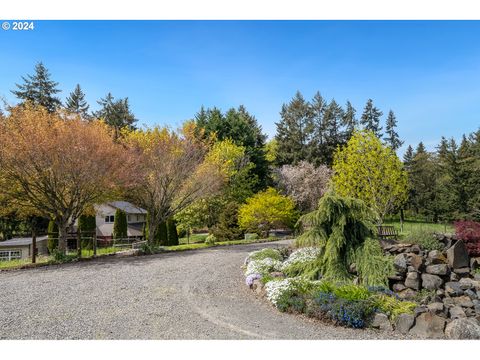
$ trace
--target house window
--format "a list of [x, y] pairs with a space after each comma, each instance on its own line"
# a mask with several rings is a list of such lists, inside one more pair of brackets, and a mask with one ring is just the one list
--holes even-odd
[[129, 215], [127, 215], [127, 220], [129, 223], [132, 222], [133, 216]]
[[106, 216], [105, 219], [105, 223], [114, 223], [114, 215], [108, 215], [110, 216]]
[[22, 251], [20, 250], [2, 250], [4, 251], [0, 251], [0, 261], [8, 261], [22, 258]]

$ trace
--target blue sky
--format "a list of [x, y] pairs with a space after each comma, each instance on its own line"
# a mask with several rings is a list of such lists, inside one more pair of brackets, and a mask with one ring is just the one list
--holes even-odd
[[422, 140], [431, 150], [443, 135], [457, 137], [478, 130], [480, 122], [480, 21], [190, 21], [37, 21], [33, 31], [0, 31], [0, 94], [12, 102], [16, 101], [10, 91], [23, 75], [32, 73], [36, 61], [43, 61], [62, 90], [63, 100], [78, 82], [85, 91], [92, 110], [97, 108], [96, 100], [110, 91], [116, 97], [128, 97], [140, 124], [177, 126], [194, 115], [201, 105], [219, 107], [224, 110], [242, 104], [254, 115], [270, 138], [274, 135], [281, 105], [286, 102], [299, 90], [310, 99], [318, 89], [326, 99], [334, 98], [343, 105], [349, 99], [360, 114], [367, 99], [371, 97], [385, 115], [393, 108], [399, 122], [398, 131], [407, 144], [416, 144]]

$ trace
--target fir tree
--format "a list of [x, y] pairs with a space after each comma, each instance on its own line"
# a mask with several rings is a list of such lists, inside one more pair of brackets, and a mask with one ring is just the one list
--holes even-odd
[[356, 114], [356, 110], [349, 101], [347, 101], [346, 108], [344, 112], [343, 121], [344, 126], [346, 127], [345, 132], [345, 137], [344, 142], [347, 142], [353, 134], [353, 133], [357, 126], [357, 121], [355, 117]]
[[395, 152], [402, 144], [403, 146], [403, 141], [401, 141], [397, 132], [396, 133], [397, 121], [395, 115], [392, 110], [390, 110], [386, 121], [386, 126], [385, 133], [386, 131], [386, 136], [384, 139], [387, 145], [390, 146]]
[[35, 65], [35, 74], [24, 77], [22, 75], [23, 84], [16, 84], [17, 90], [10, 91], [23, 103], [28, 102], [45, 107], [49, 112], [53, 112], [62, 105], [59, 98], [54, 95], [62, 91], [57, 88], [58, 83], [50, 79], [52, 78], [48, 70], [41, 61]]
[[82, 90], [79, 84], [77, 84], [74, 90], [67, 98], [65, 103], [65, 107], [69, 112], [75, 113], [79, 115], [86, 120], [90, 118], [88, 111], [89, 107], [85, 99], [85, 95]]
[[382, 128], [380, 125], [380, 118], [383, 114], [378, 108], [373, 105], [373, 100], [369, 98], [365, 107], [360, 120], [360, 124], [363, 125], [364, 129], [373, 131], [378, 138], [382, 138], [382, 134], [381, 132]]
[[93, 114], [95, 118], [100, 118], [102, 119], [115, 130], [115, 138], [118, 138], [120, 133], [121, 129], [125, 128], [134, 129], [136, 125], [134, 125], [137, 120], [132, 112], [127, 98], [115, 100], [111, 93], [108, 93], [105, 98], [100, 99], [97, 103], [101, 106], [101, 109]]
[[281, 114], [281, 120], [276, 124], [277, 130], [275, 138], [278, 144], [277, 157], [277, 165], [296, 164], [302, 160], [307, 160], [308, 154], [313, 152], [309, 148], [311, 138], [314, 130], [313, 115], [311, 105], [305, 100], [300, 92], [297, 92], [293, 99], [289, 103], [282, 106]]

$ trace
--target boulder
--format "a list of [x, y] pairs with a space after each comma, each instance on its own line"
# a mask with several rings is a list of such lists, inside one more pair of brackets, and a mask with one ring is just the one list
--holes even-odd
[[397, 272], [396, 273], [388, 276], [388, 279], [396, 281], [400, 281], [404, 280], [405, 277], [404, 274]]
[[437, 297], [443, 298], [445, 295], [445, 291], [442, 289], [438, 289], [436, 292], [436, 296], [439, 296]]
[[449, 309], [450, 318], [455, 319], [461, 318], [465, 318], [466, 316], [465, 312], [464, 311], [461, 306], [457, 305]]
[[460, 296], [453, 299], [455, 304], [465, 308], [471, 308], [475, 306], [470, 298], [470, 297], [463, 295], [464, 296]]
[[285, 278], [285, 274], [281, 272], [271, 272], [270, 275], [271, 277], [276, 278]]
[[413, 327], [415, 320], [415, 316], [411, 314], [407, 314], [403, 313], [405, 314], [400, 314], [397, 318], [395, 324], [395, 330], [401, 333], [402, 334], [407, 334], [412, 327]]
[[425, 273], [424, 272], [421, 276], [422, 280], [422, 286], [427, 289], [430, 290], [436, 290], [440, 288], [443, 283], [443, 280], [438, 276]]
[[450, 281], [459, 281], [460, 278], [455, 272], [451, 272], [450, 275]]
[[416, 244], [412, 245], [409, 249], [409, 251], [416, 254], [420, 254], [421, 253], [421, 249], [419, 245]]
[[442, 252], [437, 250], [433, 250], [428, 253], [428, 259], [429, 259], [431, 264], [442, 264], [447, 263], [447, 259], [446, 258], [442, 253]]
[[387, 315], [382, 313], [376, 313], [374, 317], [371, 325], [373, 328], [377, 328], [384, 331], [389, 331], [393, 330], [392, 326], [389, 319]]
[[465, 290], [475, 288], [477, 284], [478, 285], [476, 281], [470, 278], [461, 278], [459, 281], [460, 286], [462, 290]]
[[421, 314], [427, 312], [428, 310], [427, 306], [423, 306], [424, 305], [420, 306], [417, 306], [414, 310], [414, 316], [417, 317]]
[[429, 311], [435, 314], [442, 313], [444, 312], [444, 304], [441, 302], [436, 302], [429, 304], [427, 307]]
[[473, 271], [474, 270], [480, 267], [480, 257], [473, 257], [471, 258], [470, 259], [470, 267]]
[[409, 272], [406, 277], [406, 279], [404, 285], [409, 288], [416, 290], [419, 290], [420, 288], [420, 277], [418, 273], [416, 272]]
[[469, 256], [467, 250], [463, 241], [458, 241], [447, 250], [447, 259], [448, 263], [451, 267], [456, 269], [464, 267], [468, 267], [470, 262]]
[[407, 300], [411, 300], [415, 298], [417, 293], [415, 290], [408, 288], [404, 289], [406, 290], [401, 291], [398, 293], [396, 294], [402, 299]]
[[473, 318], [464, 318], [460, 319], [456, 319], [447, 325], [445, 331], [445, 336], [449, 339], [454, 339], [461, 340], [463, 339], [476, 340], [480, 339], [480, 325], [479, 321]]
[[466, 289], [468, 290], [465, 290], [465, 294], [472, 300], [477, 300], [478, 298], [478, 296], [476, 292], [470, 289]]
[[465, 267], [461, 268], [457, 268], [453, 269], [453, 273], [454, 272], [461, 277], [466, 275], [470, 274], [470, 268], [468, 267]]
[[408, 263], [412, 266], [414, 270], [419, 271], [420, 271], [423, 265], [423, 258], [419, 255], [411, 253], [412, 254], [408, 254], [409, 256]]
[[446, 320], [443, 318], [429, 312], [425, 312], [427, 313], [422, 313], [416, 318], [415, 322], [415, 326], [411, 329], [409, 333], [415, 336], [424, 338], [439, 339], [444, 338], [444, 331]]
[[447, 282], [445, 285], [445, 289], [447, 294], [451, 296], [459, 296], [464, 294], [463, 290], [462, 290], [459, 282]]
[[480, 273], [475, 273], [474, 275], [474, 279], [477, 281], [480, 281]]
[[448, 266], [445, 264], [433, 264], [435, 265], [430, 265], [426, 267], [426, 272], [430, 274], [437, 275], [447, 275], [449, 271]]
[[393, 284], [392, 288], [394, 292], [399, 292], [406, 289], [405, 285], [402, 283], [397, 283]]
[[405, 273], [407, 270], [407, 262], [408, 258], [407, 255], [402, 253], [403, 254], [399, 254], [394, 257], [394, 266], [397, 271], [401, 273]]

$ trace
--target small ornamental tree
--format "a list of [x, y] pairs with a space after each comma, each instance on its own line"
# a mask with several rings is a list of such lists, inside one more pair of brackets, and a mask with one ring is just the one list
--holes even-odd
[[171, 246], [178, 245], [179, 241], [177, 229], [175, 220], [173, 218], [169, 218], [167, 222], [166, 223], [167, 231], [168, 245]]
[[408, 192], [407, 181], [407, 174], [402, 163], [393, 150], [383, 145], [372, 131], [359, 131], [354, 134], [345, 147], [338, 149], [335, 155], [333, 168], [334, 172], [333, 181], [334, 190], [340, 196], [360, 199], [376, 212], [380, 224], [386, 215], [399, 207], [406, 201]]
[[277, 227], [282, 227], [293, 228], [295, 222], [297, 218], [297, 213], [295, 209], [295, 205], [292, 199], [286, 196], [281, 195], [273, 187], [268, 189], [255, 195], [247, 200], [245, 204], [240, 207], [238, 217], [238, 222], [241, 228], [247, 231], [258, 233], [264, 236], [268, 236], [269, 231]]
[[128, 227], [127, 222], [127, 218], [126, 214], [123, 210], [119, 209], [117, 209], [115, 213], [113, 229], [113, 238], [116, 239], [120, 239], [128, 237], [127, 232]]
[[454, 223], [455, 229], [455, 233], [457, 238], [465, 243], [467, 250], [470, 256], [480, 256], [480, 223], [473, 221], [458, 221]]

